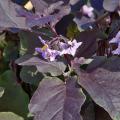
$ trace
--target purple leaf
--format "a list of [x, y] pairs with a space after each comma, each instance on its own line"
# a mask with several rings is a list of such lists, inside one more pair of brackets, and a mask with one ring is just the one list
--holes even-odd
[[88, 65], [86, 70], [88, 71], [86, 72], [90, 72], [93, 71], [98, 68], [103, 68], [112, 72], [119, 72], [120, 70], [120, 57], [114, 56], [113, 56], [109, 58], [108, 58], [105, 56], [97, 56], [92, 58], [95, 59]]
[[[68, 14], [69, 14], [71, 9], [70, 10], [69, 0], [60, 0], [62, 1], [56, 0], [50, 0], [52, 1], [47, 0], [43, 1], [44, 0], [31, 0], [33, 4], [33, 5], [35, 8], [35, 14], [39, 15], [43, 15], [45, 18], [43, 18], [43, 20], [39, 18], [41, 17], [36, 18], [38, 19], [36, 20], [34, 18], [32, 19], [36, 21], [33, 21], [34, 24], [35, 22], [37, 26], [37, 24], [39, 25], [41, 23], [46, 21], [47, 20], [46, 24], [47, 23], [49, 22], [55, 25], [58, 21], [59, 20], [64, 16]], [[45, 19], [45, 21], [44, 20]]]
[[56, 15], [47, 15], [49, 16], [42, 17], [38, 16], [40, 17], [35, 17], [27, 18], [27, 23], [29, 27], [40, 26], [44, 26], [45, 24], [54, 22], [58, 20], [58, 16]]
[[51, 73], [52, 76], [57, 76], [63, 74], [66, 68], [65, 64], [61, 62], [46, 62], [42, 60], [37, 57], [31, 57], [33, 58], [29, 58], [28, 60], [22, 62], [22, 61], [23, 60], [19, 59], [15, 62], [20, 65], [27, 66], [36, 66], [38, 71], [44, 73]]
[[80, 42], [82, 42], [82, 44], [78, 49], [76, 52], [76, 55], [74, 56], [79, 57], [87, 57], [85, 58], [91, 57], [94, 53], [95, 55], [95, 53], [97, 49], [97, 44], [96, 40], [98, 36], [97, 33], [98, 35], [98, 30], [90, 30], [86, 31], [80, 32], [79, 36], [76, 37], [76, 40]]
[[[48, 11], [50, 14], [51, 10], [53, 11], [54, 10], [59, 8], [59, 6], [61, 6], [61, 4], [60, 3], [62, 3], [62, 4], [68, 4], [69, 0], [31, 0], [32, 3], [32, 2], [34, 7], [35, 7], [35, 10], [37, 13], [43, 14], [46, 9], [49, 9], [50, 11]], [[50, 8], [52, 9], [50, 10]], [[57, 4], [59, 4], [57, 5]], [[60, 5], [58, 6], [58, 5]]]
[[77, 73], [79, 77], [79, 83], [90, 95], [96, 104], [97, 104], [102, 107], [108, 112], [112, 119], [117, 120], [119, 120], [120, 118], [120, 87], [118, 86], [120, 83], [120, 72], [111, 72], [102, 68], [99, 68], [90, 73], [82, 72], [79, 68], [79, 64], [73, 62], [73, 67]]
[[51, 1], [35, 0], [31, 0], [33, 5], [35, 8], [35, 13], [30, 12], [25, 10], [21, 8], [16, 9], [16, 13], [17, 12], [19, 17], [24, 17], [26, 20], [27, 27], [28, 25], [30, 28], [35, 26], [39, 26], [41, 27], [49, 23], [53, 26], [64, 16], [70, 13], [70, 6], [68, 5], [63, 4], [67, 2], [65, 1], [66, 2], [60, 1]]
[[42, 17], [39, 15], [34, 14], [25, 10], [21, 8], [20, 9], [16, 9], [16, 10], [18, 14], [18, 16], [23, 17], [26, 19], [26, 24], [30, 27], [39, 26], [43, 26], [48, 23], [54, 22], [58, 20], [58, 16], [54, 15], [50, 15]]
[[66, 9], [64, 9], [64, 11], [63, 10], [64, 7], [69, 7], [70, 9], [70, 5], [68, 4], [69, 2], [69, 0], [43, 0], [45, 1], [41, 0], [31, 0], [33, 4], [33, 5], [35, 8], [36, 13], [44, 15], [45, 13], [47, 15], [53, 13], [57, 10], [62, 11], [65, 12]]
[[81, 116], [80, 115], [80, 111], [81, 107], [83, 104], [85, 100], [85, 97], [81, 91], [80, 93], [80, 88], [76, 88], [75, 86], [76, 84], [76, 80], [72, 79], [68, 79], [66, 85], [64, 82], [57, 78], [45, 78], [40, 84], [38, 88], [34, 94], [30, 102], [29, 107], [30, 112], [34, 114], [35, 116], [34, 120], [82, 120]]
[[[25, 10], [21, 8], [20, 9], [16, 9], [16, 13], [17, 12], [19, 17], [23, 17], [27, 20], [26, 21], [27, 26], [31, 27], [38, 26], [42, 27], [43, 26], [46, 24], [51, 23], [53, 25], [55, 25], [61, 18], [67, 14], [69, 14], [70, 10], [68, 6], [62, 6], [58, 9], [60, 9], [58, 13], [50, 14], [47, 12], [53, 11], [53, 12], [55, 11], [51, 10], [52, 8], [45, 9], [47, 10], [45, 11], [41, 14], [40, 12], [39, 15], [37, 14], [32, 13]], [[41, 15], [46, 14], [43, 16]]]
[[28, 29], [27, 24], [26, 26], [26, 21], [24, 17], [17, 17], [16, 8], [20, 8], [20, 6], [17, 6], [19, 5], [13, 3], [9, 0], [0, 0], [0, 27], [4, 28], [8, 28], [12, 27], [13, 28], [17, 28]]
[[47, 7], [48, 9], [48, 4], [43, 0], [31, 0], [32, 3], [35, 8], [35, 11], [42, 14]]

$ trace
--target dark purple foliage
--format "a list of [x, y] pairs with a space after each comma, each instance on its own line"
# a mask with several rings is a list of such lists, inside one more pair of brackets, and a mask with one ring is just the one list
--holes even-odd
[[59, 79], [57, 78], [47, 78], [43, 79], [38, 88], [34, 94], [29, 105], [29, 111], [35, 115], [35, 120], [45, 120], [43, 119], [50, 120], [82, 120], [82, 118], [80, 116], [80, 108], [84, 102], [85, 100], [85, 98], [81, 91], [80, 93], [80, 88], [76, 88], [75, 86], [76, 84], [76, 80], [73, 78], [68, 79], [66, 83], [66, 84]]
[[73, 62], [73, 67], [76, 71], [79, 76], [79, 84], [86, 90], [87, 90], [90, 95], [94, 101], [95, 102], [102, 107], [110, 114], [111, 118], [115, 119], [116, 120], [120, 118], [119, 104], [120, 100], [119, 91], [119, 87], [115, 87], [120, 83], [119, 77], [120, 78], [119, 74], [120, 74], [119, 72], [111, 72], [102, 68], [99, 68], [90, 73], [82, 72], [83, 71], [79, 69], [79, 63], [75, 62]]
[[[3, 110], [14, 112], [25, 118], [22, 119], [32, 119], [27, 117], [27, 115], [31, 117], [27, 110], [28, 106], [28, 98], [21, 92], [21, 88], [28, 94], [30, 99], [29, 108], [30, 114], [31, 112], [35, 120], [108, 120], [103, 116], [99, 117], [96, 108], [101, 107], [103, 113], [108, 114], [109, 117], [114, 120], [120, 120], [120, 72], [119, 74], [120, 68], [120, 15], [120, 0], [31, 0], [31, 9], [24, 6], [24, 5], [28, 5], [28, 1], [6, 0], [0, 0], [0, 107], [0, 116]], [[19, 100], [24, 100], [22, 108], [19, 110], [21, 104]], [[11, 82], [11, 78], [14, 80], [13, 84], [6, 84]], [[14, 75], [10, 68], [14, 71], [16, 75]], [[11, 98], [6, 99], [7, 94]], [[18, 108], [14, 108], [17, 104]], [[14, 83], [16, 79], [17, 83]], [[3, 104], [5, 100], [6, 104]], [[23, 106], [27, 107], [24, 109]]]

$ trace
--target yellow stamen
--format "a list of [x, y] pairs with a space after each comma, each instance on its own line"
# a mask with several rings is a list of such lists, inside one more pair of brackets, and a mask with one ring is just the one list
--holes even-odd
[[48, 47], [48, 45], [46, 43], [42, 48], [43, 51], [47, 49]]
[[24, 8], [28, 10], [32, 10], [33, 8], [33, 6], [31, 1], [28, 1], [24, 6]]

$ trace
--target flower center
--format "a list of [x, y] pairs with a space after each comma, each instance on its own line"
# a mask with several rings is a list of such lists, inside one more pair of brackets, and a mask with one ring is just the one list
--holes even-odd
[[41, 49], [44, 51], [48, 48], [48, 45], [46, 43]]

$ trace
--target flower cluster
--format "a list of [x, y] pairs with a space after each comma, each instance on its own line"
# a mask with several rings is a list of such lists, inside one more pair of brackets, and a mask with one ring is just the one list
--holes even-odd
[[39, 47], [35, 48], [35, 52], [36, 51], [39, 53], [41, 53], [43, 58], [48, 60], [53, 61], [55, 60], [57, 56], [61, 56], [65, 54], [69, 54], [70, 55], [75, 56], [76, 51], [78, 47], [82, 44], [82, 42], [78, 42], [74, 39], [73, 41], [67, 41], [66, 43], [64, 42], [59, 42], [58, 47], [59, 45], [60, 50], [55, 50], [50, 48], [50, 45], [47, 44], [45, 40], [44, 40], [39, 36], [40, 41], [42, 42], [43, 46], [42, 48], [37, 48]]
[[35, 48], [35, 52], [36, 51], [42, 54], [42, 57], [45, 59], [49, 59], [47, 60], [54, 61], [56, 57], [56, 56], [60, 54], [59, 51], [50, 49], [49, 45], [39, 36], [40, 41], [42, 42], [43, 46], [42, 48]]
[[61, 50], [60, 55], [67, 54], [71, 54], [69, 55], [75, 56], [76, 51], [78, 47], [82, 44], [82, 42], [78, 42], [74, 39], [73, 41], [69, 41], [66, 43], [60, 42], [60, 47], [61, 45], [62, 51]]
[[113, 55], [114, 54], [120, 55], [120, 30], [115, 37], [108, 42], [111, 43], [117, 43], [118, 44], [118, 48], [117, 49], [112, 51]]
[[93, 14], [94, 8], [92, 7], [90, 7], [86, 5], [83, 5], [82, 9], [82, 13], [85, 15], [86, 15], [91, 18], [94, 18], [94, 12]]

